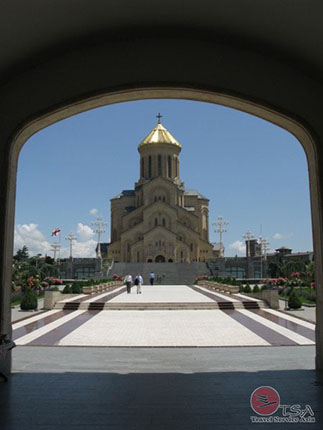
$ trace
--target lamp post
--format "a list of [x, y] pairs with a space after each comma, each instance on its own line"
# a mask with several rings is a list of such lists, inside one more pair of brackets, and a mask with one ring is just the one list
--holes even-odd
[[107, 231], [103, 228], [106, 226], [107, 226], [107, 222], [104, 222], [101, 216], [96, 217], [96, 221], [90, 223], [94, 226], [93, 232], [98, 235], [97, 250], [97, 257], [98, 259], [102, 259], [100, 246], [100, 242], [101, 234], [106, 232]]
[[217, 227], [219, 227], [214, 230], [215, 233], [219, 233], [220, 237], [220, 257], [223, 257], [224, 255], [224, 248], [222, 240], [222, 234], [228, 231], [222, 227], [229, 225], [229, 222], [227, 221], [223, 221], [223, 217], [222, 216], [218, 216], [217, 219], [217, 221], [213, 222], [212, 225]]
[[264, 256], [264, 261], [268, 260], [267, 259], [267, 252], [269, 249], [269, 242], [266, 238], [262, 238], [261, 235], [258, 240], [259, 245], [260, 243], [261, 251], [261, 278], [263, 278], [263, 263], [262, 256]]
[[57, 262], [57, 252], [59, 253], [60, 248], [61, 246], [58, 242], [54, 242], [51, 246], [51, 248], [54, 253], [54, 262]]
[[64, 239], [70, 241], [70, 259], [74, 258], [72, 256], [72, 247], [73, 241], [75, 241], [77, 239], [73, 234], [72, 232]]

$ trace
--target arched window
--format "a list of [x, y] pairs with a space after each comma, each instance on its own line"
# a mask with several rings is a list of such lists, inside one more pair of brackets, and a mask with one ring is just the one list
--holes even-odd
[[155, 218], [155, 226], [159, 225], [158, 224], [158, 220], [159, 219]]
[[171, 179], [172, 175], [172, 161], [171, 156], [168, 156], [168, 177], [170, 177]]
[[163, 227], [165, 227], [166, 223], [165, 218], [163, 218], [162, 223]]
[[144, 158], [142, 158], [141, 161], [141, 177], [145, 178], [143, 177], [145, 177], [144, 166]]
[[160, 155], [158, 155], [158, 176], [161, 176], [162, 174], [162, 156]]
[[152, 158], [150, 155], [148, 158], [148, 177], [151, 178], [152, 176]]

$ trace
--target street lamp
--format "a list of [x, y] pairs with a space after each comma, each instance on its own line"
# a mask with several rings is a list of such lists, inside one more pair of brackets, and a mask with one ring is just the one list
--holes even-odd
[[103, 228], [106, 226], [107, 226], [107, 222], [104, 222], [101, 216], [96, 217], [96, 221], [90, 223], [94, 226], [93, 232], [98, 235], [97, 250], [97, 257], [98, 259], [102, 259], [100, 246], [100, 242], [101, 234], [106, 232], [107, 231]]
[[223, 257], [224, 255], [224, 248], [222, 240], [222, 234], [228, 231], [222, 227], [229, 225], [229, 222], [227, 221], [223, 221], [223, 217], [222, 216], [218, 216], [217, 219], [217, 221], [213, 222], [212, 225], [217, 227], [219, 227], [214, 230], [215, 233], [219, 233], [220, 235], [220, 257]]
[[260, 245], [261, 251], [261, 278], [263, 278], [263, 262], [262, 257], [264, 254], [264, 261], [268, 260], [267, 259], [267, 252], [270, 248], [269, 247], [269, 242], [266, 238], [262, 238], [261, 235], [258, 240], [258, 244]]
[[72, 247], [73, 241], [75, 241], [77, 239], [73, 234], [72, 232], [64, 239], [70, 241], [70, 259], [72, 259]]
[[57, 252], [58, 254], [61, 246], [58, 242], [54, 242], [51, 246], [51, 249], [54, 253], [54, 262], [57, 262]]

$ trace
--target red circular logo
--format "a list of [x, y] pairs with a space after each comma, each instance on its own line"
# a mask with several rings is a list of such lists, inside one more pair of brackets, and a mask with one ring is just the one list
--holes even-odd
[[280, 405], [280, 397], [277, 391], [273, 388], [269, 386], [261, 386], [254, 390], [250, 398], [250, 404], [255, 413], [259, 415], [267, 415], [265, 416], [271, 415], [276, 412]]

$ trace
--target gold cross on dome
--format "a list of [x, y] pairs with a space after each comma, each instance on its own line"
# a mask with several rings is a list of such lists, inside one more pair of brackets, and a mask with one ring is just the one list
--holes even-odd
[[160, 124], [160, 120], [163, 116], [159, 113], [158, 114], [156, 117], [158, 120], [158, 124]]

